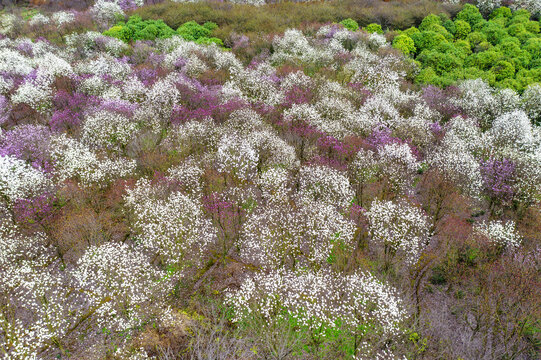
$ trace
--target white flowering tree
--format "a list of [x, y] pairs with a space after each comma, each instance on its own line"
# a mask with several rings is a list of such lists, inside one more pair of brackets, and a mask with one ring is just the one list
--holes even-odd
[[18, 199], [25, 199], [37, 195], [48, 188], [51, 184], [50, 180], [46, 177], [44, 173], [29, 165], [24, 161], [11, 156], [0, 156], [0, 195], [5, 203], [9, 206]]
[[0, 224], [0, 350], [7, 359], [31, 359], [48, 356], [55, 352], [63, 352], [69, 343], [68, 336], [77, 334], [76, 328], [84, 312], [86, 303], [85, 295], [75, 290], [70, 271], [62, 271], [62, 264], [53, 247], [47, 245], [47, 240], [44, 234], [23, 235], [19, 229], [4, 218]]
[[[394, 143], [390, 144], [386, 144], [378, 149], [379, 163], [383, 174], [389, 182], [389, 189], [396, 194], [407, 194], [411, 193], [413, 186], [413, 182], [419, 168], [420, 168], [420, 164], [413, 155], [410, 146], [407, 144], [401, 144]], [[387, 194], [383, 193], [383, 198], [387, 198]]]
[[355, 190], [356, 202], [359, 206], [363, 207], [363, 196], [364, 190], [368, 184], [376, 180], [379, 170], [378, 162], [374, 151], [361, 149], [358, 153], [348, 169], [350, 174], [351, 182]]
[[179, 191], [175, 191], [169, 194], [166, 187], [159, 184], [153, 185], [148, 179], [140, 179], [134, 188], [128, 191], [125, 197], [126, 205], [134, 216], [133, 227], [137, 235], [136, 241], [147, 251], [167, 265], [177, 270], [181, 270], [192, 264], [198, 264], [207, 247], [216, 240], [216, 231], [210, 220], [205, 218], [201, 209], [199, 202], [185, 195]]
[[[312, 341], [311, 345], [317, 347], [324, 346], [325, 341], [332, 341], [332, 330], [342, 330], [341, 339], [346, 342], [351, 356], [363, 353], [367, 355], [378, 352], [380, 346], [384, 347], [386, 342], [396, 338], [402, 334], [401, 324], [407, 316], [403, 302], [391, 287], [382, 283], [369, 274], [359, 272], [349, 275], [342, 275], [330, 271], [310, 272], [274, 271], [268, 274], [260, 273], [244, 281], [238, 290], [231, 290], [226, 293], [226, 303], [234, 309], [234, 321], [241, 323], [255, 317], [263, 317], [265, 326], [270, 326], [274, 323], [282, 321], [291, 322]], [[370, 344], [370, 348], [362, 348], [358, 345], [364, 341]]]
[[310, 203], [317, 203], [319, 202], [344, 209], [348, 207], [353, 199], [354, 194], [347, 177], [344, 173], [327, 166], [317, 165], [313, 166], [306, 166], [301, 168], [299, 174], [299, 195], [306, 201]]
[[99, 328], [111, 331], [123, 331], [132, 329], [150, 318], [153, 310], [159, 309], [171, 288], [167, 273], [157, 269], [150, 264], [150, 258], [137, 250], [131, 249], [129, 245], [116, 243], [107, 243], [102, 245], [89, 247], [77, 263], [77, 267], [73, 274], [79, 288], [88, 295], [91, 309], [94, 310], [93, 317]]
[[126, 117], [117, 113], [104, 111], [100, 111], [86, 118], [83, 126], [82, 135], [82, 142], [90, 147], [101, 149], [106, 149], [115, 152], [121, 152], [133, 137], [138, 128], [137, 124], [131, 121]]
[[113, 159], [107, 158], [101, 158], [86, 146], [77, 140], [68, 137], [64, 134], [52, 138], [51, 143], [51, 156], [55, 162], [56, 174], [60, 181], [76, 178], [85, 186], [89, 186], [93, 184], [99, 187], [105, 187], [114, 178], [126, 176], [134, 171], [136, 166], [135, 161], [123, 158]]
[[515, 222], [510, 220], [510, 221], [503, 222], [499, 220], [494, 220], [492, 221], [483, 221], [475, 224], [473, 228], [473, 234], [484, 239], [491, 245], [502, 251], [506, 249], [517, 249], [520, 245], [522, 241], [522, 238], [517, 231]]
[[303, 205], [294, 210], [287, 204], [270, 203], [270, 206], [255, 211], [248, 216], [242, 230], [238, 243], [241, 258], [245, 261], [257, 266], [267, 269], [286, 268], [290, 269], [303, 268], [313, 268], [318, 269], [333, 262], [337, 250], [353, 251], [354, 247], [354, 237], [355, 227], [352, 221], [344, 217], [331, 205], [320, 203], [314, 203]]
[[218, 171], [228, 173], [241, 180], [247, 180], [254, 177], [257, 173], [257, 168], [259, 156], [252, 146], [241, 138], [237, 136], [231, 136], [225, 135], [220, 141], [216, 155], [216, 168]]
[[398, 260], [403, 262], [408, 265], [413, 265], [418, 261], [424, 248], [429, 244], [430, 238], [429, 230], [431, 226], [426, 215], [418, 208], [404, 202], [380, 201], [376, 200], [372, 202], [370, 209], [366, 214], [369, 222], [369, 229], [373, 245], [380, 251], [383, 250], [383, 256], [386, 265], [390, 265]]

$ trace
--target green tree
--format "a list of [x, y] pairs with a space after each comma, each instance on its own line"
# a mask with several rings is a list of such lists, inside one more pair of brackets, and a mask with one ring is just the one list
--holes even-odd
[[415, 46], [418, 52], [425, 50], [430, 50], [436, 47], [441, 43], [447, 41], [443, 35], [439, 33], [432, 31], [425, 31], [413, 34], [412, 33], [411, 37], [414, 41]]
[[495, 74], [496, 80], [499, 81], [503, 80], [507, 78], [513, 78], [515, 73], [515, 68], [513, 64], [507, 61], [501, 60], [500, 60], [492, 67], [490, 71]]
[[457, 20], [462, 20], [468, 22], [472, 27], [478, 23], [483, 21], [484, 20], [479, 10], [476, 6], [469, 4], [465, 4], [462, 10], [457, 14], [456, 19]]
[[471, 26], [466, 21], [460, 20], [456, 20], [454, 23], [456, 31], [454, 36], [458, 39], [465, 39], [467, 36], [471, 31]]
[[383, 31], [381, 25], [373, 23], [368, 25], [363, 29], [367, 32], [370, 33], [384, 34], [383, 33]]
[[359, 27], [358, 23], [354, 20], [350, 18], [349, 18], [341, 21], [340, 24], [344, 26], [347, 29], [351, 31], [356, 31], [360, 28]]
[[412, 53], [415, 53], [416, 49], [414, 41], [408, 35], [402, 34], [397, 36], [393, 39], [393, 41], [392, 46], [397, 49], [401, 51], [405, 54], [408, 55]]

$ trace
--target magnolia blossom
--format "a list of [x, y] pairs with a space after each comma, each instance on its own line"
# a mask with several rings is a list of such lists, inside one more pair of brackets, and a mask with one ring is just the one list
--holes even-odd
[[329, 262], [335, 249], [341, 248], [352, 250], [354, 246], [353, 236], [355, 229], [353, 222], [337, 212], [333, 206], [317, 202], [302, 206], [296, 210], [291, 209], [288, 204], [279, 204], [272, 201], [269, 206], [251, 213], [244, 224], [238, 243], [241, 257], [247, 261], [264, 268], [276, 268], [285, 267], [289, 268], [308, 267], [319, 268]]
[[0, 156], [0, 194], [4, 200], [10, 203], [18, 199], [23, 199], [31, 197], [38, 194], [46, 189], [50, 184], [49, 180], [44, 173], [27, 164], [25, 161], [18, 159], [12, 156], [7, 155], [5, 156]]
[[369, 221], [369, 227], [372, 239], [374, 243], [385, 248], [385, 254], [387, 257], [389, 251], [402, 254], [406, 263], [411, 265], [417, 262], [424, 248], [428, 245], [430, 238], [428, 217], [418, 208], [405, 203], [397, 203], [389, 201], [382, 201], [375, 200], [371, 205], [370, 209], [366, 214]]
[[191, 263], [198, 263], [207, 247], [215, 241], [216, 231], [209, 220], [204, 217], [200, 204], [196, 201], [178, 191], [172, 193], [168, 195], [166, 186], [158, 184], [154, 186], [147, 179], [140, 179], [137, 183], [136, 187], [128, 191], [125, 199], [127, 208], [133, 212], [135, 218], [133, 226], [137, 234], [137, 240], [144, 249], [162, 258], [164, 263], [172, 265], [180, 269], [187, 267]]
[[383, 146], [378, 149], [379, 162], [382, 168], [383, 174], [388, 177], [394, 189], [406, 194], [411, 191], [413, 180], [420, 165], [412, 153], [411, 148], [408, 144], [404, 143], [403, 144], [391, 143]]
[[251, 145], [239, 137], [225, 135], [218, 145], [218, 148], [216, 156], [216, 167], [218, 171], [224, 172], [228, 172], [242, 179], [248, 179], [256, 173], [259, 159], [258, 155]]
[[128, 118], [117, 113], [105, 111], [101, 111], [86, 118], [83, 128], [82, 135], [82, 142], [91, 147], [98, 148], [107, 148], [115, 151], [119, 151], [125, 147], [132, 138], [138, 126]]
[[391, 287], [380, 282], [369, 274], [361, 273], [342, 275], [330, 271], [310, 272], [274, 271], [267, 274], [259, 273], [245, 280], [239, 290], [226, 292], [226, 302], [235, 309], [234, 321], [238, 322], [248, 317], [256, 315], [262, 316], [269, 323], [280, 317], [288, 316], [296, 319], [301, 327], [313, 331], [318, 329], [338, 327], [340, 323], [350, 331], [359, 331], [364, 335], [363, 325], [369, 325], [370, 329], [379, 335], [390, 339], [401, 333], [399, 326], [406, 315], [402, 301]]
[[503, 222], [498, 220], [487, 222], [485, 221], [475, 224], [473, 230], [474, 234], [484, 237], [492, 244], [501, 248], [517, 248], [520, 246], [522, 239], [516, 230], [516, 225], [514, 221]]
[[150, 263], [150, 259], [143, 254], [131, 249], [127, 244], [108, 243], [98, 246], [90, 246], [79, 260], [73, 275], [82, 291], [88, 294], [92, 305], [96, 306], [96, 317], [100, 326], [112, 330], [125, 330], [141, 324], [144, 319], [144, 314], [148, 307], [155, 305], [159, 301], [163, 301], [169, 289], [166, 279], [166, 273], [153, 267]]
[[300, 188], [299, 189], [300, 196], [310, 202], [320, 202], [337, 207], [346, 208], [351, 202], [354, 195], [347, 177], [339, 171], [326, 166], [308, 166], [301, 168], [299, 175]]
[[81, 143], [74, 139], [68, 138], [63, 134], [51, 139], [51, 147], [52, 151], [51, 155], [56, 164], [57, 171], [57, 175], [61, 181], [75, 177], [79, 178], [83, 185], [97, 184], [99, 186], [104, 186], [111, 180], [115, 178], [125, 176], [134, 171], [136, 165], [135, 161], [121, 158], [114, 160], [108, 158], [100, 159], [97, 154], [92, 151]]

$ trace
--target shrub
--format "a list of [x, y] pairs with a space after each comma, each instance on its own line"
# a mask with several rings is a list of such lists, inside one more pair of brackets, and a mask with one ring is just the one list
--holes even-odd
[[471, 31], [471, 26], [466, 22], [462, 20], [457, 20], [454, 22], [455, 28], [455, 37], [459, 39], [465, 39], [467, 36]]
[[177, 30], [177, 33], [185, 39], [189, 41], [195, 41], [201, 38], [204, 38], [209, 36], [211, 32], [207, 27], [200, 25], [194, 21], [189, 21], [180, 26]]
[[130, 17], [126, 23], [120, 22], [103, 33], [104, 35], [120, 39], [121, 40], [127, 42], [139, 40], [153, 40], [157, 38], [167, 38], [174, 35], [174, 31], [161, 20], [142, 20], [140, 16], [135, 15]]
[[396, 36], [393, 41], [392, 46], [397, 49], [401, 51], [405, 54], [408, 55], [415, 52], [416, 50], [415, 44], [413, 40], [407, 35], [403, 34]]
[[[448, 84], [460, 79], [480, 77], [499, 87], [507, 87], [521, 91], [538, 78], [537, 68], [541, 66], [541, 43], [538, 36], [539, 22], [529, 20], [529, 12], [504, 10], [494, 11], [490, 21], [484, 20], [476, 7], [467, 4], [455, 18], [452, 26], [444, 20], [444, 26], [440, 25], [442, 18], [434, 15], [427, 16], [420, 25], [421, 32], [408, 28], [408, 35], [414, 42], [417, 58], [422, 68], [431, 68], [418, 74], [417, 83]], [[397, 38], [395, 47], [407, 53], [405, 45], [400, 43], [405, 41], [405, 37]], [[454, 40], [450, 35], [449, 29], [454, 31]], [[462, 69], [461, 64], [467, 68]]]
[[366, 32], [371, 33], [383, 34], [383, 31], [381, 25], [374, 23], [372, 23], [363, 28]]
[[501, 42], [501, 40], [508, 36], [508, 35], [504, 28], [503, 28], [498, 24], [492, 21], [489, 21], [485, 27], [480, 31], [484, 34], [485, 34], [487, 39], [491, 44], [496, 45]]
[[456, 19], [458, 20], [462, 20], [467, 22], [473, 27], [480, 22], [484, 20], [482, 15], [477, 7], [470, 4], [465, 4], [462, 10], [457, 14]]
[[490, 19], [501, 18], [510, 18], [512, 17], [512, 13], [510, 9], [507, 7], [503, 6], [493, 10], [489, 17]]
[[424, 32], [415, 33], [411, 37], [414, 41], [415, 46], [418, 52], [422, 52], [424, 50], [430, 50], [436, 48], [439, 44], [447, 41], [443, 35], [439, 33], [432, 31], [422, 31]]
[[344, 26], [347, 29], [351, 31], [356, 31], [360, 28], [359, 27], [358, 23], [354, 20], [350, 18], [349, 18], [341, 21], [340, 24]]
[[515, 67], [510, 63], [506, 61], [502, 60], [500, 60], [492, 67], [490, 71], [494, 73], [496, 76], [496, 80], [499, 81], [509, 78], [513, 77], [515, 73]]
[[419, 31], [424, 31], [429, 30], [429, 28], [433, 25], [442, 25], [442, 21], [441, 21], [440, 17], [434, 14], [431, 14], [426, 17], [423, 20], [419, 26]]

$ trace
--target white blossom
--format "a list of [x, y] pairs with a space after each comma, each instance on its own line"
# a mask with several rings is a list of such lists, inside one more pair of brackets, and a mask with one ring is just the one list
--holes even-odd
[[135, 217], [133, 225], [137, 235], [137, 241], [145, 250], [161, 257], [166, 264], [172, 265], [179, 269], [183, 269], [192, 263], [198, 264], [206, 248], [215, 241], [216, 231], [209, 220], [204, 217], [200, 203], [178, 191], [168, 194], [163, 185], [152, 185], [149, 180], [143, 179], [139, 180], [134, 188], [128, 191], [125, 199], [127, 208], [132, 211]]
[[299, 175], [299, 194], [307, 202], [315, 203], [319, 202], [341, 208], [347, 208], [353, 199], [353, 193], [347, 176], [339, 171], [326, 166], [306, 166], [301, 168]]
[[412, 265], [417, 262], [423, 250], [429, 244], [429, 224], [427, 216], [418, 208], [405, 203], [397, 203], [390, 201], [380, 201], [376, 200], [372, 202], [370, 209], [366, 214], [368, 218], [371, 237], [373, 242], [385, 250], [385, 256], [392, 256], [397, 253], [402, 255], [406, 264]]
[[522, 239], [516, 230], [516, 225], [514, 221], [503, 222], [499, 220], [488, 221], [484, 221], [475, 224], [473, 228], [473, 233], [481, 236], [487, 239], [492, 244], [501, 248], [516, 248], [520, 246]]
[[121, 158], [114, 160], [108, 158], [100, 159], [97, 154], [76, 140], [69, 138], [63, 134], [52, 139], [52, 151], [51, 156], [56, 161], [57, 175], [60, 181], [77, 177], [83, 185], [97, 184], [99, 186], [104, 186], [110, 181], [118, 177], [126, 176], [134, 171], [136, 165], [135, 161]]
[[310, 267], [317, 269], [332, 261], [331, 257], [336, 249], [340, 248], [352, 250], [354, 246], [353, 237], [355, 227], [353, 223], [338, 212], [333, 206], [320, 203], [313, 203], [301, 206], [295, 210], [291, 209], [287, 203], [280, 204], [273, 202], [266, 207], [255, 211], [249, 215], [243, 227], [241, 236], [238, 242], [241, 257], [252, 264], [266, 268], [276, 268], [285, 267], [289, 268]]
[[0, 156], [0, 194], [8, 204], [18, 199], [25, 199], [37, 195], [48, 187], [51, 184], [45, 174], [31, 166], [22, 160], [7, 155], [5, 156]]
[[404, 304], [391, 287], [380, 282], [369, 274], [357, 273], [349, 275], [342, 275], [328, 271], [297, 273], [290, 271], [275, 271], [268, 274], [259, 273], [245, 280], [239, 290], [226, 292], [226, 300], [235, 310], [234, 321], [241, 321], [256, 312], [270, 322], [276, 317], [284, 317], [283, 309], [288, 315], [296, 319], [301, 327], [314, 331], [322, 327], [335, 328], [341, 319], [343, 326], [358, 331], [361, 326], [370, 324], [370, 328], [380, 336], [391, 338], [401, 333], [399, 325], [405, 317]]

